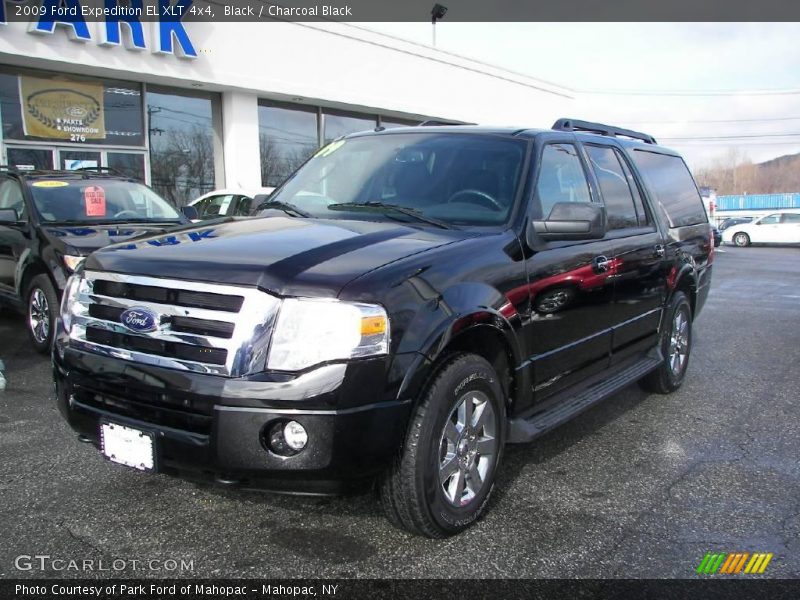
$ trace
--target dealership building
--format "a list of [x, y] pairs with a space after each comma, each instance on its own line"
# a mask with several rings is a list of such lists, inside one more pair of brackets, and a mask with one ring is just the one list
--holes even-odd
[[[109, 167], [143, 179], [166, 197], [181, 205], [214, 188], [275, 186], [316, 149], [340, 135], [381, 126], [386, 128], [435, 120], [499, 125], [512, 124], [547, 127], [557, 118], [570, 115], [574, 99], [571, 90], [444, 51], [372, 31], [366, 26], [332, 22], [275, 22], [251, 23], [78, 21], [70, 24], [46, 21], [14, 22], [10, 17], [0, 28], [0, 158], [4, 164], [49, 168]], [[16, 3], [5, 1], [6, 12]]]

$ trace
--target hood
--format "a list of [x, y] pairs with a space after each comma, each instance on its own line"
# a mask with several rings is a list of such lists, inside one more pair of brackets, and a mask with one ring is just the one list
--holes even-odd
[[65, 253], [71, 253], [84, 255], [109, 245], [127, 241], [140, 236], [161, 233], [170, 228], [176, 224], [164, 225], [138, 224], [127, 225], [122, 223], [114, 224], [83, 226], [52, 226], [44, 225], [41, 229], [53, 244], [62, 246]]
[[182, 229], [166, 235], [146, 237], [130, 243], [113, 245], [93, 254], [86, 262], [86, 269], [230, 284], [254, 286], [281, 295], [302, 295], [335, 297], [348, 282], [363, 274], [400, 259], [475, 235], [464, 231], [415, 228], [398, 223], [292, 218], [279, 216], [229, 221]]

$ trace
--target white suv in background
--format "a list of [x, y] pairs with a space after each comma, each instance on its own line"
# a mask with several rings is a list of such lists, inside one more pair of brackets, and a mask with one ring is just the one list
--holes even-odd
[[232, 188], [216, 190], [203, 195], [189, 204], [196, 209], [198, 214], [196, 220], [203, 220], [226, 216], [249, 216], [253, 208], [253, 198], [258, 195], [269, 194], [273, 191], [273, 187], [249, 188], [248, 189]]
[[730, 227], [723, 232], [723, 242], [730, 243], [743, 247], [753, 244], [800, 244], [800, 209], [792, 210], [778, 211], [746, 223], [740, 223]]

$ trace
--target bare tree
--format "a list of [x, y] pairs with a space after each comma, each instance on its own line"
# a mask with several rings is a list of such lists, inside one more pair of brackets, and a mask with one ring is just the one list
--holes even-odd
[[754, 164], [743, 152], [732, 149], [712, 164], [696, 171], [696, 178], [699, 185], [714, 188], [719, 195], [787, 193], [800, 191], [800, 155], [785, 156], [762, 163]]

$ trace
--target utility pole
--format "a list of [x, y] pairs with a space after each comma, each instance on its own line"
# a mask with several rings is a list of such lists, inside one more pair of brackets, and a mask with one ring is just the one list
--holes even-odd
[[431, 11], [432, 35], [432, 46], [436, 48], [436, 25], [437, 21], [442, 19], [446, 15], [448, 8], [440, 4], [436, 3], [433, 7]]

